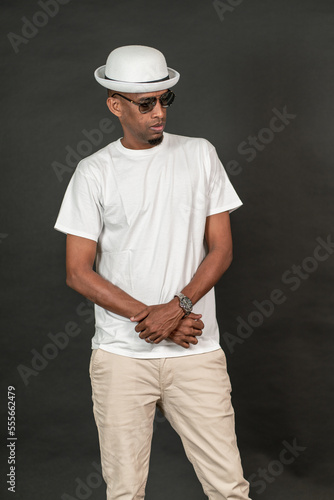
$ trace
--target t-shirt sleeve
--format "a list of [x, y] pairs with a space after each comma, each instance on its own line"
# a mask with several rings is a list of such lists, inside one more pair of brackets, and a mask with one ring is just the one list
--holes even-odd
[[232, 212], [238, 208], [243, 204], [235, 190], [218, 156], [215, 148], [210, 144], [209, 155], [210, 173], [207, 216], [226, 211]]
[[82, 172], [79, 163], [70, 181], [64, 196], [62, 203], [54, 228], [62, 232], [91, 239], [97, 242], [103, 226], [102, 208], [99, 194], [100, 188], [97, 181], [94, 177]]

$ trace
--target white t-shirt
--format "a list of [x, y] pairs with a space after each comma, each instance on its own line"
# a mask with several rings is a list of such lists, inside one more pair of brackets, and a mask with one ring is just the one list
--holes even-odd
[[[119, 139], [79, 162], [67, 188], [55, 226], [57, 230], [97, 241], [96, 272], [146, 305], [162, 304], [168, 302], [189, 283], [207, 253], [204, 237], [206, 217], [221, 212], [234, 210], [242, 205], [217, 155], [215, 148], [206, 139], [192, 138], [165, 133], [162, 143], [149, 149], [137, 150], [125, 148]], [[92, 340], [92, 349], [100, 348], [121, 355], [142, 358], [153, 358], [188, 355], [212, 351], [219, 348], [219, 332], [216, 317], [214, 288], [213, 288], [194, 305], [193, 312], [201, 314], [205, 326], [197, 344], [186, 349], [167, 339], [157, 344], [146, 343], [134, 329], [137, 323], [95, 305], [95, 334]]]

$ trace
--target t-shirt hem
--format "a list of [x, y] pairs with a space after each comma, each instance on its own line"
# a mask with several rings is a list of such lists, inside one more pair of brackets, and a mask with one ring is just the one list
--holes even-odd
[[60, 224], [56, 224], [54, 227], [54, 229], [55, 229], [66, 234], [70, 234], [81, 237], [87, 238], [95, 241], [96, 242], [98, 241], [98, 237], [92, 235], [81, 231], [69, 228]]
[[170, 348], [164, 349], [161, 353], [160, 351], [155, 353], [153, 352], [149, 353], [145, 352], [140, 353], [131, 351], [127, 349], [119, 349], [112, 347], [111, 349], [109, 346], [101, 344], [95, 348], [92, 343], [92, 350], [99, 348], [108, 352], [127, 357], [137, 358], [144, 359], [153, 359], [175, 357], [179, 357], [192, 355], [201, 354], [214, 351], [222, 348], [218, 342], [204, 349], [202, 348], [196, 351], [183, 348], [185, 352], [175, 352], [177, 351], [170, 352]]

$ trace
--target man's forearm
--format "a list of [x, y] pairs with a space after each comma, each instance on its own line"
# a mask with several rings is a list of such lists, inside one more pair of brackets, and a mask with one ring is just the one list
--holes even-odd
[[93, 270], [89, 269], [79, 274], [72, 274], [67, 276], [66, 284], [96, 304], [107, 310], [122, 316], [129, 318], [143, 310], [146, 306], [144, 303], [137, 300], [118, 287], [102, 277]]
[[200, 300], [218, 281], [231, 264], [232, 260], [232, 251], [224, 251], [217, 249], [209, 252], [198, 268], [191, 281], [182, 289], [182, 293], [191, 299], [192, 303], [194, 304]]

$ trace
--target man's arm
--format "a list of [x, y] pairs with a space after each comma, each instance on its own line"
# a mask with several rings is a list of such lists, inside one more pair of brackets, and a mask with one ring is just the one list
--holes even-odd
[[233, 250], [231, 230], [229, 212], [227, 211], [206, 217], [205, 237], [208, 247], [208, 254], [202, 262], [190, 283], [181, 292], [190, 298], [194, 304], [208, 292], [219, 280], [224, 273], [229, 267], [233, 258]]
[[68, 234], [66, 241], [66, 284], [96, 304], [112, 312], [128, 318], [135, 312], [140, 312], [145, 308], [145, 304], [137, 300], [118, 287], [102, 277], [93, 270], [94, 260], [95, 262], [97, 243], [89, 239]]
[[[66, 281], [67, 285], [86, 297], [94, 303], [108, 310], [117, 314], [128, 318], [142, 311], [146, 308], [145, 304], [137, 300], [118, 287], [102, 277], [93, 270], [97, 245], [95, 241], [85, 238], [68, 234], [66, 242]], [[159, 321], [161, 325], [170, 324], [171, 309], [174, 313], [174, 318], [178, 318], [175, 324], [176, 331], [175, 336], [172, 340], [176, 343], [186, 348], [189, 347], [189, 343], [196, 344], [197, 342], [196, 336], [200, 335], [204, 325], [200, 319], [201, 315], [197, 314], [190, 315], [190, 317], [182, 319], [183, 312], [179, 305], [167, 303], [155, 306], [152, 308], [158, 308], [160, 312]]]
[[[208, 254], [198, 268], [194, 276], [188, 285], [183, 288], [182, 293], [190, 298], [193, 304], [197, 302], [216, 284], [222, 275], [228, 268], [232, 261], [232, 241], [229, 212], [228, 211], [216, 214], [206, 217], [205, 237], [208, 247]], [[135, 331], [140, 332], [140, 338], [149, 338], [155, 343], [159, 343], [161, 340], [166, 339], [175, 328], [173, 308], [171, 309], [170, 325], [167, 323], [161, 328], [159, 317], [159, 310], [154, 306], [148, 306], [138, 314], [130, 318], [133, 321], [138, 321]], [[178, 298], [174, 298], [169, 304], [173, 304], [174, 312], [180, 308]]]

